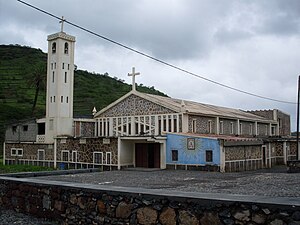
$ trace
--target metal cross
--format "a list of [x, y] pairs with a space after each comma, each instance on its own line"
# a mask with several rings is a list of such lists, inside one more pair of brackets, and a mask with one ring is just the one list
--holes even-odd
[[62, 18], [60, 22], [58, 23], [61, 23], [61, 32], [63, 32], [63, 27], [64, 23], [66, 20], [65, 21], [64, 16], [62, 16]]
[[132, 68], [132, 73], [130, 73], [132, 74], [128, 73], [128, 76], [132, 76], [132, 90], [135, 91], [136, 89], [135, 80], [135, 76], [140, 75], [140, 73], [139, 72], [135, 72], [135, 67]]

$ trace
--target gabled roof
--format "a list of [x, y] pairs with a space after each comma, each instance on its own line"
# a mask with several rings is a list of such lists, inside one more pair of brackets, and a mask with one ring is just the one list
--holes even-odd
[[253, 121], [252, 120], [264, 122], [275, 122], [272, 120], [268, 120], [264, 118], [242, 110], [236, 109], [217, 106], [179, 99], [150, 94], [143, 93], [136, 91], [131, 91], [123, 96], [100, 111], [94, 116], [96, 117], [100, 115], [117, 104], [125, 99], [131, 95], [135, 95], [174, 111], [179, 113], [181, 112], [190, 114], [212, 116], [219, 116], [224, 118], [235, 119], [240, 119], [248, 121]]

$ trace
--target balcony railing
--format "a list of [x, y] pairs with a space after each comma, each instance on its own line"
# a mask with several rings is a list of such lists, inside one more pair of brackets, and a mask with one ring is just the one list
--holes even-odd
[[37, 135], [36, 140], [37, 143], [45, 143], [45, 135]]

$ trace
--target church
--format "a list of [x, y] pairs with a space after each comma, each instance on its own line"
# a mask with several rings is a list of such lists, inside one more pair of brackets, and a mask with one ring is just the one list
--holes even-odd
[[135, 76], [139, 75], [134, 68], [128, 75], [132, 77], [132, 90], [114, 102], [97, 112], [94, 107], [92, 118], [74, 118], [73, 111], [75, 37], [62, 31], [48, 36], [47, 88], [46, 97], [46, 114], [45, 118], [24, 121], [20, 121], [7, 127], [4, 147], [4, 163], [9, 164], [17, 163], [49, 166], [62, 169], [71, 168], [98, 168], [105, 170], [132, 168], [180, 169], [191, 170], [201, 170], [227, 172], [253, 170], [272, 167], [277, 164], [286, 164], [287, 160], [296, 159], [296, 141], [290, 137], [290, 116], [279, 109], [246, 111], [216, 106], [185, 100], [142, 93], [136, 90]]

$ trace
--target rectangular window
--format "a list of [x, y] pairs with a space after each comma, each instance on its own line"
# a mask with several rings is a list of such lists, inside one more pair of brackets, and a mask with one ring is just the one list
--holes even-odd
[[277, 127], [273, 126], [271, 128], [271, 135], [274, 136], [276, 135], [276, 128]]
[[54, 69], [56, 69], [56, 61], [54, 64]]
[[64, 69], [64, 63], [62, 63], [62, 69]]
[[61, 161], [68, 162], [69, 160], [69, 151], [67, 150], [62, 150]]
[[55, 96], [53, 96], [53, 102], [55, 102]]
[[61, 103], [63, 103], [63, 96], [61, 96]]
[[12, 126], [12, 131], [13, 133], [17, 132], [17, 126]]
[[196, 133], [197, 131], [197, 126], [196, 128], [197, 124], [197, 120], [195, 119], [193, 119], [192, 122], [192, 133]]
[[17, 156], [23, 156], [23, 149], [17, 149]]
[[219, 130], [220, 134], [224, 134], [224, 125], [223, 121], [220, 121], [219, 127], [220, 125], [219, 129], [221, 130]]
[[65, 72], [65, 83], [67, 83], [67, 72]]
[[39, 160], [45, 160], [45, 150], [43, 149], [38, 149], [38, 153], [37, 158]]
[[111, 152], [106, 152], [106, 164], [109, 165], [111, 164]]
[[77, 151], [72, 151], [72, 162], [77, 162]]
[[239, 125], [239, 131], [240, 133], [238, 134], [242, 135], [243, 131], [242, 133], [242, 129], [243, 127], [241, 122]]
[[55, 77], [55, 72], [53, 70], [52, 77], [52, 83], [54, 83]]
[[178, 150], [173, 150], [171, 151], [172, 153], [172, 161], [178, 161]]
[[212, 132], [212, 122], [210, 119], [208, 122], [208, 133], [211, 134]]
[[68, 103], [68, 95], [66, 98], [66, 103]]
[[70, 64], [68, 64], [68, 71], [70, 68]]
[[211, 150], [206, 150], [206, 162], [213, 162], [213, 151]]
[[23, 127], [23, 131], [26, 131], [24, 132], [28, 131], [28, 125], [24, 125]]
[[234, 134], [234, 125], [232, 121], [230, 124], [230, 134]]
[[17, 149], [13, 148], [11, 148], [11, 156], [16, 156], [17, 154]]
[[53, 70], [53, 63], [51, 63], [51, 70]]
[[96, 164], [103, 164], [103, 152], [94, 152], [93, 155], [93, 163]]
[[23, 149], [21, 148], [11, 148], [11, 156], [23, 156]]

